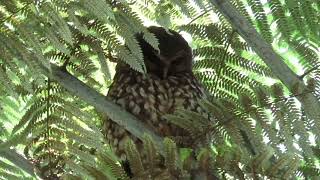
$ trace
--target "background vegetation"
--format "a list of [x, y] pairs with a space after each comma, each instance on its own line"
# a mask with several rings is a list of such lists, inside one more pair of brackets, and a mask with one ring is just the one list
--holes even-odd
[[[101, 97], [106, 94], [114, 73], [115, 62], [124, 61], [136, 70], [145, 73], [142, 52], [133, 36], [137, 32], [145, 32], [145, 40], [156, 47], [157, 39], [150, 33], [146, 32], [145, 26], [158, 25], [181, 32], [190, 43], [194, 51], [194, 72], [198, 78], [206, 87], [211, 98], [202, 102], [202, 106], [215, 116], [219, 121], [216, 125], [206, 124], [197, 113], [184, 112], [190, 116], [177, 115], [170, 118], [177, 124], [187, 129], [197, 138], [210, 134], [214, 141], [213, 145], [200, 150], [198, 156], [197, 167], [209, 170], [222, 179], [277, 179], [315, 179], [320, 177], [320, 37], [320, 0], [230, 0], [225, 7], [221, 0], [138, 0], [134, 1], [90, 0], [7, 0], [0, 3], [0, 179], [31, 179], [36, 178], [53, 179], [58, 177], [104, 179], [128, 178], [105, 142], [104, 137], [100, 130], [104, 114], [129, 125], [136, 135], [144, 140], [151, 157], [157, 156], [157, 151], [166, 158], [166, 168], [158, 173], [162, 178], [171, 173], [170, 168], [179, 171], [179, 177], [190, 178], [190, 172], [187, 167], [190, 150], [177, 148], [172, 140], [167, 139], [163, 140], [150, 132], [143, 139], [143, 133], [136, 130], [144, 126], [133, 122], [135, 118], [125, 113], [119, 113], [119, 108]], [[129, 142], [127, 146], [128, 156], [136, 172], [153, 173], [152, 167], [144, 167], [133, 144]], [[245, 23], [240, 26], [236, 24], [237, 18], [246, 18], [249, 26]], [[235, 16], [230, 7], [234, 7], [242, 16]], [[204, 127], [210, 127], [208, 133], [204, 131]], [[255, 37], [254, 29], [261, 35]]]

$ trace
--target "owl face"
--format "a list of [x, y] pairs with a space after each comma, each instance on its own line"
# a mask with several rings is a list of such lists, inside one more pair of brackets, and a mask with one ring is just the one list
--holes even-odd
[[152, 74], [162, 79], [166, 79], [169, 76], [176, 75], [180, 73], [187, 73], [192, 71], [192, 51], [188, 44], [182, 36], [173, 30], [169, 30], [169, 34], [164, 28], [152, 26], [147, 28], [149, 31], [155, 35], [159, 42], [159, 46], [160, 52], [156, 50], [149, 44], [143, 39], [143, 35], [141, 34], [136, 35], [136, 37], [142, 50], [144, 57], [144, 59], [148, 74]]

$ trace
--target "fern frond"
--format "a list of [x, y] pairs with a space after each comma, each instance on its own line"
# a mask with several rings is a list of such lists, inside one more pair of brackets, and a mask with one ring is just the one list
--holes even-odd
[[[109, 52], [117, 52], [117, 57], [121, 60], [128, 64], [130, 67], [138, 71], [143, 72], [143, 70], [141, 64], [145, 64], [143, 62], [142, 54], [141, 56], [141, 50], [136, 40], [134, 39], [129, 41], [132, 52], [133, 51], [135, 51], [139, 50], [140, 54], [138, 53], [138, 57], [142, 58], [142, 61], [137, 59], [136, 55], [135, 57], [129, 49], [122, 45], [122, 44], [119, 40], [115, 33], [116, 32], [113, 32], [107, 27], [103, 24], [99, 22], [95, 22], [92, 26], [92, 29], [96, 30], [103, 39], [104, 37], [107, 48], [111, 51]], [[128, 39], [132, 39], [133, 36], [132, 31], [130, 34], [127, 29], [126, 31], [124, 30], [123, 29], [121, 35], [126, 37]], [[118, 28], [120, 32], [122, 30]], [[127, 25], [122, 25], [125, 26]], [[147, 39], [150, 37], [146, 38]]]
[[279, 0], [276, 0], [268, 2], [270, 6], [274, 20], [277, 24], [278, 28], [281, 33], [281, 36], [288, 42], [291, 38], [293, 33], [289, 30], [293, 29], [291, 22], [288, 22], [288, 21], [285, 14], [285, 10], [283, 6]]
[[[133, 68], [141, 72], [146, 72], [146, 68], [144, 64], [142, 51], [140, 46], [139, 45], [138, 41], [134, 38], [133, 39], [135, 33], [140, 32], [135, 30], [137, 29], [133, 29], [130, 26], [129, 20], [123, 13], [119, 12], [114, 15], [116, 15], [116, 19], [119, 27], [128, 27], [126, 28], [119, 28], [118, 31], [123, 38], [125, 39], [125, 43], [129, 50], [130, 50], [132, 58], [130, 58], [135, 60], [139, 65]], [[126, 63], [128, 63], [130, 65], [129, 62], [127, 62], [127, 59], [125, 59]]]
[[[79, 164], [74, 162], [75, 161], [69, 160], [68, 159], [64, 162], [66, 163], [66, 167], [70, 169], [74, 172], [72, 175], [73, 178], [75, 175], [79, 175], [74, 178], [78, 179], [84, 177], [90, 177], [90, 173], [83, 167]], [[67, 174], [65, 174], [61, 177], [67, 178], [71, 177]]]
[[92, 72], [97, 70], [97, 68], [92, 62], [87, 59], [86, 59], [86, 55], [82, 54], [79, 54], [79, 55], [81, 59], [85, 58], [78, 66], [78, 64], [70, 63], [68, 64], [68, 68], [73, 71], [76, 76], [81, 76], [82, 74], [85, 78], [88, 84], [94, 87], [101, 87], [101, 84], [97, 82], [98, 81], [91, 77], [92, 73]]
[[194, 10], [189, 8], [191, 7], [188, 7], [186, 2], [181, 1], [177, 0], [173, 0], [171, 3], [177, 6], [178, 7], [179, 7], [181, 13], [188, 17], [192, 17], [193, 12], [191, 11]]
[[221, 167], [223, 167], [225, 172], [228, 173], [234, 177], [238, 178], [239, 179], [244, 179], [244, 175], [240, 168], [239, 167], [238, 163], [243, 155], [241, 149], [237, 147], [236, 147], [233, 149], [227, 146], [220, 146], [220, 148], [218, 150], [218, 154], [215, 160], [215, 165], [217, 165]]
[[104, 151], [99, 153], [98, 154], [99, 159], [103, 165], [103, 167], [107, 167], [105, 168], [110, 169], [111, 174], [116, 178], [118, 178], [122, 180], [124, 180], [128, 179], [128, 178], [125, 171], [124, 170], [117, 161], [119, 160], [113, 155], [109, 152]]
[[255, 80], [244, 74], [229, 66], [226, 66], [224, 69], [224, 74], [234, 81], [241, 84], [246, 84], [250, 86], [252, 88], [257, 88], [263, 85], [262, 84], [262, 83]]
[[57, 36], [55, 32], [55, 29], [52, 28], [44, 27], [42, 33], [45, 34], [48, 39], [52, 44], [52, 45], [56, 48], [61, 52], [67, 55], [70, 55], [70, 51], [69, 51], [66, 46], [62, 41], [61, 43], [62, 39], [61, 41]]
[[29, 70], [32, 72], [34, 77], [40, 85], [43, 79], [41, 75], [43, 70], [32, 53], [26, 49], [26, 47], [21, 43], [19, 39], [10, 34], [7, 34], [7, 36], [4, 36], [1, 32], [0, 34], [0, 40], [5, 46], [5, 47], [10, 55], [10, 57], [6, 58], [3, 59], [6, 61], [10, 61], [14, 58], [18, 58], [20, 61], [20, 63], [24, 63], [24, 64], [28, 65]]
[[254, 14], [258, 29], [260, 30], [261, 34], [265, 40], [269, 43], [272, 43], [272, 34], [269, 27], [270, 27], [267, 20], [267, 16], [263, 8], [261, 1], [257, 0], [248, 0], [248, 3], [252, 9], [254, 13]]
[[18, 98], [18, 94], [16, 94], [15, 90], [14, 92], [15, 86], [12, 82], [10, 78], [8, 76], [6, 72], [5, 73], [6, 68], [5, 66], [1, 66], [1, 63], [0, 65], [0, 84], [5, 88], [5, 92], [11, 95], [12, 97], [17, 98]]
[[[211, 61], [215, 59], [219, 60], [223, 60], [227, 64], [233, 65], [237, 67], [240, 67], [249, 72], [254, 72], [260, 75], [270, 77], [274, 77], [273, 73], [270, 70], [270, 69], [265, 66], [256, 63], [247, 59], [240, 57], [237, 55], [232, 53], [226, 52], [221, 48], [201, 47], [203, 48], [198, 48], [194, 50], [194, 54], [203, 57], [205, 57], [204, 61]], [[208, 64], [208, 66], [198, 66], [196, 62], [195, 67], [196, 68], [213, 67], [212, 65]], [[198, 62], [201, 63], [201, 61]]]
[[158, 157], [157, 150], [154, 143], [151, 138], [150, 136], [146, 135], [144, 137], [144, 141], [143, 141], [146, 153], [147, 162], [149, 163], [149, 167], [152, 174], [155, 171], [156, 161]]
[[[0, 143], [0, 149], [3, 150], [4, 150], [13, 146], [17, 146], [18, 144], [22, 144], [26, 142], [27, 140], [27, 136], [31, 131], [32, 128], [30, 126], [30, 125], [28, 126], [20, 132], [18, 133], [17, 133], [8, 139], [4, 142]], [[35, 134], [37, 134], [40, 132], [35, 132]], [[42, 128], [41, 130], [43, 130]]]
[[307, 29], [305, 27], [306, 25], [303, 19], [303, 15], [301, 14], [299, 2], [296, 0], [286, 0], [285, 2], [290, 13], [290, 18], [294, 19], [292, 21], [297, 23], [294, 23], [297, 30], [303, 35], [301, 36], [307, 37]]
[[28, 59], [32, 64], [33, 66], [38, 68], [42, 73], [45, 69], [43, 68], [48, 68], [49, 70], [49, 61], [43, 56], [41, 43], [40, 43], [39, 39], [34, 32], [31, 32], [31, 29], [33, 29], [33, 26], [37, 26], [38, 24], [38, 22], [29, 22], [29, 24], [23, 24], [17, 27], [22, 37], [23, 38], [27, 41], [29, 46], [33, 49], [33, 52], [31, 54], [32, 57], [36, 59], [32, 60]]
[[27, 124], [27, 123], [30, 124], [34, 123], [36, 120], [36, 119], [40, 117], [42, 113], [45, 108], [45, 99], [39, 99], [39, 101], [31, 106], [27, 112], [26, 112], [17, 125], [13, 128], [12, 132], [13, 134], [20, 130], [23, 126]]
[[302, 174], [305, 178], [308, 177], [312, 177], [316, 178], [316, 177], [320, 176], [320, 169], [314, 166], [313, 163], [309, 163], [311, 162], [307, 163], [303, 166], [299, 168], [299, 172], [300, 170]]
[[304, 16], [303, 16], [306, 23], [309, 28], [307, 28], [311, 31], [309, 31], [313, 36], [317, 38], [319, 34], [319, 29], [317, 25], [318, 23], [316, 12], [312, 4], [313, 4], [312, 1], [308, 0], [304, 0], [306, 1], [301, 1], [300, 6], [299, 6], [301, 11]]
[[165, 138], [164, 141], [164, 145], [165, 149], [164, 153], [165, 161], [165, 165], [169, 170], [170, 171], [175, 171], [177, 168], [177, 148], [175, 142], [168, 138]]
[[74, 28], [75, 26], [77, 30], [78, 29], [81, 33], [85, 35], [89, 35], [90, 34], [89, 29], [87, 25], [81, 18], [81, 16], [77, 16], [76, 13], [77, 12], [78, 12], [76, 8], [72, 6], [67, 9], [68, 17], [70, 20], [71, 21], [74, 23]]
[[93, 155], [89, 154], [78, 149], [79, 148], [72, 145], [68, 145], [68, 152], [69, 152], [74, 155], [78, 157], [80, 158], [78, 159], [82, 159], [80, 160], [86, 163], [86, 164], [91, 166], [94, 167], [96, 163], [95, 158]]
[[228, 40], [227, 39], [227, 35], [230, 34], [230, 31], [226, 28], [218, 24], [201, 25], [199, 24], [191, 24], [187, 25], [183, 25], [179, 27], [182, 30], [190, 33], [197, 37], [210, 40], [212, 42], [217, 45], [222, 45], [224, 41]]
[[196, 137], [198, 135], [199, 131], [194, 129], [194, 126], [192, 124], [190, 119], [174, 115], [168, 114], [164, 116], [166, 117], [165, 118], [169, 120], [171, 122], [184, 129], [189, 132], [192, 137]]
[[295, 176], [294, 172], [297, 170], [300, 164], [300, 160], [296, 157], [294, 158], [293, 158], [289, 165], [287, 166], [289, 166], [287, 170], [285, 172], [282, 177], [285, 179], [287, 179]]
[[145, 171], [145, 170], [143, 166], [140, 154], [139, 154], [137, 149], [135, 145], [132, 141], [133, 140], [128, 140], [126, 146], [125, 150], [126, 152], [127, 157], [131, 165], [132, 170], [133, 174], [134, 174], [138, 177], [144, 177]]
[[42, 10], [46, 13], [49, 13], [45, 16], [50, 18], [48, 20], [51, 25], [50, 29], [54, 29], [58, 35], [68, 43], [72, 45], [73, 43], [72, 33], [71, 32], [66, 22], [58, 13], [56, 9], [57, 8], [51, 5], [53, 4], [49, 3], [43, 3], [41, 6]]
[[231, 2], [234, 6], [235, 7], [239, 10], [242, 15], [248, 20], [250, 24], [254, 24], [253, 23], [248, 12], [247, 11], [244, 4], [241, 0], [231, 0]]
[[97, 179], [108, 179], [108, 175], [107, 177], [104, 173], [93, 166], [86, 165], [82, 165], [83, 168], [87, 170], [87, 171], [90, 175], [92, 178]]
[[201, 0], [192, 0], [197, 6], [198, 7], [202, 9], [206, 9], [207, 4], [208, 3]]
[[[100, 148], [102, 148], [102, 146], [100, 142], [95, 139], [91, 139], [90, 137], [86, 136], [82, 136], [79, 134], [83, 134], [87, 131], [81, 132], [81, 129], [78, 128], [74, 130], [76, 130], [76, 133], [69, 131], [64, 132], [66, 136], [67, 137], [71, 140], [73, 140], [77, 143], [86, 145], [86, 146], [99, 149]], [[80, 127], [79, 125], [78, 127]]]
[[252, 168], [259, 171], [263, 172], [264, 171], [268, 168], [269, 164], [267, 163], [269, 163], [269, 159], [274, 155], [274, 150], [270, 147], [266, 147], [266, 149], [259, 153], [252, 161]]
[[88, 2], [84, 0], [80, 0], [79, 2], [79, 6], [77, 3], [77, 5], [86, 10], [91, 14], [106, 24], [113, 24], [109, 21], [114, 20], [115, 20], [115, 16], [113, 12], [112, 8], [109, 4], [104, 1], [98, 0], [94, 0], [89, 3]]
[[318, 57], [317, 53], [312, 49], [309, 43], [303, 41], [305, 40], [302, 39], [292, 39], [289, 43], [299, 55], [301, 58], [300, 63], [303, 67], [305, 69], [309, 69], [318, 65], [319, 65], [319, 61], [317, 61]]
[[292, 161], [292, 159], [294, 159], [293, 155], [289, 155], [289, 154], [287, 155], [283, 155], [277, 159], [276, 163], [271, 166], [267, 171], [270, 177], [279, 177], [279, 175], [277, 175], [279, 171], [280, 171]]

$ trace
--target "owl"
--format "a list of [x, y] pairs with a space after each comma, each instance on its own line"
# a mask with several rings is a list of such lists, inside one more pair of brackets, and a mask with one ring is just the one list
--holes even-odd
[[[124, 108], [129, 112], [133, 114], [147, 126], [157, 134], [163, 137], [188, 137], [187, 131], [171, 123], [163, 117], [164, 115], [173, 113], [179, 108], [185, 109], [198, 112], [203, 111], [198, 104], [198, 100], [204, 97], [204, 90], [202, 86], [195, 77], [192, 71], [192, 67], [193, 57], [191, 48], [183, 37], [178, 33], [172, 30], [166, 30], [161, 27], [152, 26], [147, 28], [150, 32], [154, 34], [158, 40], [160, 52], [155, 49], [143, 39], [143, 34], [137, 34], [136, 37], [142, 50], [147, 71], [147, 74], [143, 74], [132, 69], [125, 63], [119, 62], [116, 67], [116, 73], [112, 84], [106, 98], [112, 101]], [[114, 149], [116, 153], [121, 159], [125, 159], [124, 151], [126, 139], [130, 138], [136, 143], [138, 150], [142, 147], [142, 142], [127, 131], [122, 127], [110, 120], [106, 120], [104, 126], [106, 136], [110, 144]]]

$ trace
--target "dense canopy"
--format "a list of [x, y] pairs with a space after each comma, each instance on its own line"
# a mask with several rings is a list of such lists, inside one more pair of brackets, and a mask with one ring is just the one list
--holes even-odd
[[[170, 178], [173, 174], [180, 179], [219, 177], [221, 179], [259, 179], [320, 178], [320, 0], [137, 0], [133, 1], [113, 0], [2, 0], [0, 6], [0, 179], [48, 179], [52, 178], [115, 179], [129, 179], [105, 140], [101, 130], [102, 121], [107, 116], [144, 141], [150, 164], [145, 167], [134, 144], [129, 140], [126, 146], [126, 152], [136, 179], [148, 177]], [[205, 122], [199, 114], [185, 110], [167, 116], [171, 121], [202, 140], [209, 136], [218, 143], [202, 142], [203, 146], [193, 149], [179, 148], [172, 139], [157, 136], [154, 132], [150, 131], [132, 115], [104, 98], [113, 79], [116, 62], [122, 61], [138, 72], [147, 73], [141, 49], [134, 35], [138, 33], [143, 33], [143, 39], [153, 47], [158, 48], [158, 39], [145, 28], [151, 25], [160, 26], [180, 32], [193, 49], [194, 62], [193, 71], [196, 76], [205, 86], [209, 98], [199, 102], [203, 108], [216, 117], [219, 122], [213, 125]], [[151, 167], [156, 156], [162, 156], [165, 162], [165, 170], [159, 172]], [[190, 156], [197, 156], [195, 160]]]

